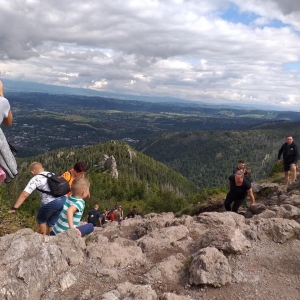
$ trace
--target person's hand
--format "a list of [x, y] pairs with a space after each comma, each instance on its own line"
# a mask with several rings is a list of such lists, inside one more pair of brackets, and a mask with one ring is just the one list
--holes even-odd
[[250, 207], [251, 207], [255, 205], [255, 202], [251, 203], [250, 202]]
[[277, 164], [281, 164], [281, 160], [277, 160]]
[[77, 233], [80, 237], [82, 235], [79, 229], [77, 228], [75, 228], [77, 232]]

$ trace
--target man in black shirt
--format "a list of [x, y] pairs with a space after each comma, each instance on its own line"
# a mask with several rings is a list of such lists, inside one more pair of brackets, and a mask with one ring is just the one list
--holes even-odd
[[88, 223], [91, 223], [96, 227], [99, 221], [99, 224], [101, 227], [102, 223], [101, 225], [100, 212], [97, 210], [99, 209], [99, 205], [97, 204], [95, 204], [94, 209], [90, 210], [88, 213]]
[[285, 185], [288, 185], [289, 181], [289, 172], [291, 172], [291, 183], [295, 182], [296, 178], [296, 167], [299, 155], [298, 149], [293, 140], [293, 136], [287, 136], [286, 138], [286, 142], [282, 145], [278, 153], [278, 164], [282, 163], [281, 162], [281, 154], [283, 157], [284, 168], [285, 176]]
[[249, 180], [251, 182], [252, 182], [251, 173], [251, 169], [246, 169], [246, 164], [244, 160], [239, 160], [237, 166], [233, 168], [233, 174], [234, 174], [238, 171], [242, 171], [244, 174], [245, 178]]
[[[224, 202], [225, 208], [228, 211], [232, 211], [238, 213], [238, 210], [244, 201], [247, 195], [249, 195], [251, 202], [251, 206], [255, 204], [255, 200], [251, 186], [251, 182], [244, 177], [244, 172], [239, 170], [234, 174], [229, 177], [229, 185], [230, 189], [228, 193]], [[231, 208], [231, 206], [232, 202], [233, 204]]]

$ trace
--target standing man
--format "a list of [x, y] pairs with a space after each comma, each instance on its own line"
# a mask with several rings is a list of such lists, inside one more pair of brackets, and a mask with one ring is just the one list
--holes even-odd
[[242, 171], [244, 173], [244, 177], [250, 181], [251, 182], [252, 182], [251, 175], [251, 169], [246, 169], [246, 164], [244, 160], [239, 160], [237, 166], [233, 168], [233, 174], [234, 174], [238, 171]]
[[289, 185], [289, 172], [291, 172], [291, 183], [295, 182], [296, 178], [296, 167], [299, 155], [298, 149], [296, 144], [294, 143], [293, 138], [290, 134], [286, 138], [286, 142], [282, 145], [278, 153], [278, 164], [282, 163], [281, 162], [281, 155], [283, 156], [283, 160], [285, 176], [285, 185]]
[[229, 189], [230, 187], [229, 193], [228, 193], [224, 202], [225, 207], [227, 211], [232, 211], [238, 213], [238, 210], [244, 201], [247, 195], [250, 197], [251, 203], [250, 207], [251, 206], [255, 205], [255, 200], [252, 189], [251, 184], [247, 179], [245, 179], [243, 171], [238, 171], [229, 177]]
[[99, 205], [97, 204], [95, 204], [93, 209], [88, 212], [88, 223], [92, 223], [94, 226], [95, 227], [96, 227], [98, 222], [99, 222], [99, 226], [103, 225], [102, 224], [100, 216], [100, 212], [98, 211], [99, 207]]

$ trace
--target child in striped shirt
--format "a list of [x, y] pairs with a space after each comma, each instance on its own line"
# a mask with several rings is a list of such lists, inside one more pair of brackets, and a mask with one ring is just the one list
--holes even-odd
[[89, 223], [78, 227], [78, 225], [82, 217], [85, 205], [85, 201], [83, 199], [89, 195], [89, 190], [90, 184], [88, 179], [80, 177], [76, 177], [72, 183], [71, 190], [72, 193], [65, 202], [63, 209], [50, 235], [55, 235], [69, 229], [75, 228], [80, 236], [84, 236], [89, 234], [93, 232], [94, 228], [93, 224]]

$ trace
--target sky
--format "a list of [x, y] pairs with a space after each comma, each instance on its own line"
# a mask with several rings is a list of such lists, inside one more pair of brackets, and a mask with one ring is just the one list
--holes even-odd
[[62, 0], [13, 0], [0, 0], [0, 64], [1, 78], [92, 89], [109, 92], [147, 96], [173, 97], [211, 103], [254, 104], [275, 105], [284, 109], [300, 109], [300, 0], [139, 0]]

